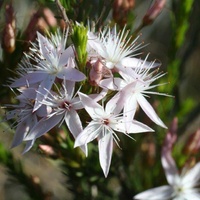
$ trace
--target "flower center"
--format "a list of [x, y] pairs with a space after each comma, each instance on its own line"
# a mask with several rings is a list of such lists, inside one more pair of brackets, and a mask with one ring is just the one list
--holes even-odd
[[67, 101], [63, 101], [60, 105], [59, 107], [63, 109], [65, 109], [70, 110], [72, 107], [71, 103], [70, 103]]
[[109, 120], [110, 119], [103, 119], [102, 122], [102, 124], [107, 125], [110, 123]]

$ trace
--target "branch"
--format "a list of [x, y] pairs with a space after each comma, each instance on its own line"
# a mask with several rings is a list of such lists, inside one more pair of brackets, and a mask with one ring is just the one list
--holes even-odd
[[60, 1], [61, 0], [55, 0], [55, 2], [58, 8], [62, 15], [62, 17], [68, 26], [70, 23], [70, 22], [66, 14], [65, 9], [62, 5]]

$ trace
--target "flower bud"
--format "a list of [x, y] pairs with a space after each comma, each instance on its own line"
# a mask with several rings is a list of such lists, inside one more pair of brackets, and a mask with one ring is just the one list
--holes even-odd
[[143, 18], [143, 26], [145, 26], [151, 24], [157, 17], [161, 12], [163, 9], [166, 3], [166, 0], [155, 0], [154, 4], [151, 6]]
[[102, 80], [103, 76], [103, 69], [104, 67], [100, 60], [98, 59], [92, 66], [92, 67], [89, 74], [90, 80], [90, 84], [94, 86], [97, 86], [100, 81]]
[[200, 130], [199, 128], [196, 132], [191, 135], [190, 136], [186, 143], [184, 147], [184, 152], [187, 154], [195, 154], [199, 152], [200, 148]]
[[11, 53], [15, 50], [15, 46], [16, 28], [16, 20], [14, 14], [13, 6], [11, 4], [7, 4], [5, 8], [6, 9], [5, 14], [5, 23], [6, 23], [3, 31], [2, 40], [2, 47], [6, 52]]
[[40, 11], [38, 11], [34, 13], [33, 14], [24, 33], [25, 37], [25, 40], [28, 41], [34, 41], [36, 37], [36, 32], [38, 31], [38, 27], [37, 26], [40, 14]]
[[127, 22], [128, 14], [130, 10], [134, 8], [135, 2], [135, 0], [115, 0], [113, 4], [113, 17], [117, 24], [121, 25], [119, 26], [124, 26]]

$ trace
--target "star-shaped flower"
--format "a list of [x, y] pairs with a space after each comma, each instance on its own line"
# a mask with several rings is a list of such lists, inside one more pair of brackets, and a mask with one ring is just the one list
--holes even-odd
[[114, 113], [110, 104], [106, 104], [105, 109], [99, 104], [88, 96], [84, 94], [79, 92], [80, 99], [85, 109], [88, 113], [92, 119], [92, 120], [84, 130], [78, 136], [75, 141], [75, 147], [85, 145], [94, 139], [98, 138], [99, 153], [100, 164], [103, 170], [105, 177], [107, 177], [110, 167], [113, 148], [113, 140], [118, 144], [119, 139], [116, 132], [120, 132], [130, 137], [128, 133], [133, 133], [146, 132], [153, 131], [152, 129], [145, 125], [135, 120], [130, 123], [130, 127], [129, 132], [126, 131], [125, 125], [122, 117], [118, 113]]
[[[26, 56], [30, 58], [29, 59], [33, 60], [36, 64], [26, 64], [26, 66], [20, 65], [20, 69], [18, 71], [28, 72], [18, 79], [14, 80], [10, 87], [18, 87], [35, 84], [35, 83], [39, 83], [38, 92], [35, 100], [34, 110], [37, 110], [41, 106], [40, 102], [46, 98], [48, 92], [51, 88], [56, 78], [68, 80], [73, 81], [81, 81], [85, 79], [85, 75], [81, 72], [76, 69], [75, 68], [74, 53], [72, 47], [65, 48], [66, 44], [68, 31], [64, 34], [62, 36], [59, 30], [56, 35], [51, 35], [50, 39], [47, 38], [38, 33], [37, 34], [39, 48], [35, 43], [31, 49], [32, 54]], [[28, 59], [26, 62], [30, 62]], [[26, 67], [30, 66], [30, 68]]]
[[146, 99], [145, 97], [148, 97], [148, 94], [155, 94], [164, 95], [168, 96], [169, 95], [157, 93], [159, 92], [149, 91], [149, 90], [158, 86], [158, 84], [150, 85], [156, 80], [163, 76], [164, 74], [158, 72], [156, 75], [157, 69], [153, 69], [153, 71], [149, 71], [154, 67], [154, 62], [150, 63], [148, 62], [149, 67], [143, 67], [147, 65], [145, 62], [148, 57], [142, 62], [138, 62], [137, 68], [127, 68], [125, 73], [120, 71], [121, 78], [110, 78], [100, 81], [100, 86], [111, 90], [118, 91], [116, 95], [111, 98], [110, 103], [113, 108], [116, 112], [120, 112], [123, 108], [124, 112], [124, 115], [126, 123], [127, 129], [128, 131], [128, 123], [134, 118], [138, 105], [140, 106], [151, 120], [162, 127], [166, 128], [165, 124], [162, 121], [158, 116], [151, 105]]
[[176, 121], [175, 119], [172, 125], [171, 132], [167, 133], [162, 151], [162, 160], [161, 158], [163, 168], [164, 168], [167, 181], [168, 181], [169, 185], [166, 185], [147, 190], [134, 196], [134, 200], [170, 200], [199, 200], [200, 198], [200, 189], [198, 188], [200, 184], [200, 162], [199, 162], [193, 167], [185, 173], [184, 170], [180, 175], [179, 173], [175, 162], [171, 154], [172, 146], [176, 140], [176, 133], [173, 131], [176, 130]]
[[[61, 125], [64, 120], [66, 124], [73, 137], [76, 138], [83, 129], [82, 128], [82, 124], [78, 115], [77, 110], [83, 108], [83, 107], [80, 101], [79, 97], [74, 96], [75, 82], [69, 81], [63, 81], [62, 86], [58, 92], [58, 94], [54, 92], [48, 92], [48, 97], [44, 100], [41, 103], [46, 106], [50, 107], [52, 111], [47, 116], [43, 118], [31, 129], [29, 133], [24, 140], [34, 140], [47, 132], [57, 125]], [[87, 151], [86, 146], [84, 145], [80, 148], [86, 153]]]

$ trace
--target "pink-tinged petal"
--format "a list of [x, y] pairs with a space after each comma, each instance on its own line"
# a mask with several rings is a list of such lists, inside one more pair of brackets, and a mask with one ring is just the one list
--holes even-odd
[[167, 180], [170, 185], [175, 185], [178, 179], [179, 180], [180, 180], [179, 175], [179, 173], [175, 162], [172, 156], [172, 149], [173, 145], [175, 142], [177, 137], [176, 133], [177, 129], [177, 120], [176, 117], [173, 121], [171, 127], [170, 125], [170, 130], [166, 135], [162, 150], [162, 155], [161, 160], [163, 168], [165, 172], [165, 175]]
[[63, 67], [62, 69], [57, 75], [58, 78], [67, 80], [79, 82], [79, 81], [83, 81], [86, 77], [83, 73], [76, 69], [71, 67]]
[[36, 111], [42, 104], [41, 105], [42, 100], [43, 100], [47, 97], [48, 93], [48, 90], [49, 92], [55, 80], [55, 76], [53, 75], [48, 75], [46, 79], [42, 81], [37, 90], [37, 96], [36, 94], [35, 104], [33, 110], [34, 111]]
[[30, 140], [26, 142], [26, 145], [22, 153], [23, 154], [24, 154], [30, 150], [34, 144], [35, 140]]
[[15, 80], [10, 86], [10, 87], [14, 88], [19, 87], [32, 85], [36, 83], [40, 82], [45, 79], [46, 79], [47, 75], [46, 73], [37, 72], [36, 70], [36, 72], [32, 72], [28, 73], [22, 77], [19, 77], [21, 78]]
[[160, 186], [162, 187], [158, 187], [151, 189], [147, 190], [138, 194], [133, 197], [133, 199], [138, 200], [169, 200], [172, 196], [173, 192], [173, 188], [169, 186]]
[[71, 46], [69, 47], [63, 52], [62, 53], [59, 59], [59, 63], [58, 66], [65, 66], [67, 63], [69, 58], [74, 58], [75, 56], [74, 55], [74, 51], [72, 47]]
[[[88, 126], [79, 134], [75, 141], [74, 148], [79, 146], [88, 145], [86, 144], [92, 141], [98, 137], [102, 130], [101, 126], [92, 121], [93, 122], [90, 122]], [[87, 154], [86, 155], [87, 157]]]
[[92, 99], [97, 102], [103, 99], [107, 94], [108, 90], [106, 89], [101, 89], [103, 90], [99, 93], [95, 94], [89, 94], [88, 96]]
[[187, 172], [182, 179], [182, 184], [183, 182], [184, 187], [195, 187], [199, 185], [200, 183], [200, 162], [198, 163], [191, 169], [189, 169], [191, 170]]
[[113, 137], [111, 133], [107, 132], [106, 132], [104, 136], [100, 139], [99, 139], [98, 143], [99, 151], [99, 158], [101, 167], [104, 173], [104, 174], [106, 178], [109, 172], [111, 161], [113, 149]]
[[[79, 134], [83, 131], [82, 124], [80, 120], [79, 116], [75, 110], [71, 109], [70, 112], [69, 111], [65, 117], [65, 121], [70, 131], [75, 139], [77, 138]], [[87, 146], [85, 145], [81, 146], [80, 147], [87, 156]]]
[[57, 114], [54, 115], [49, 118], [44, 118], [39, 121], [30, 131], [30, 133], [23, 139], [26, 141], [30, 140], [34, 140], [39, 137], [45, 134], [46, 133], [58, 124], [62, 120], [63, 116], [64, 115], [55, 115]]
[[134, 120], [131, 121], [133, 122], [129, 124], [129, 128], [127, 132], [128, 133], [136, 133], [149, 132], [153, 132], [155, 131], [146, 125], [138, 121]]
[[103, 88], [115, 91], [117, 90], [118, 91], [125, 87], [126, 85], [125, 81], [123, 79], [119, 78], [106, 78], [108, 79], [104, 79], [100, 81], [99, 86]]
[[166, 126], [158, 116], [151, 105], [150, 104], [143, 96], [142, 94], [137, 94], [137, 100], [139, 104], [144, 111], [150, 119], [158, 125], [164, 128], [168, 128]]
[[96, 118], [96, 116], [102, 116], [104, 114], [104, 110], [103, 107], [96, 102], [88, 96], [80, 92], [78, 92], [78, 94], [83, 105], [85, 109], [91, 117], [92, 118]]

